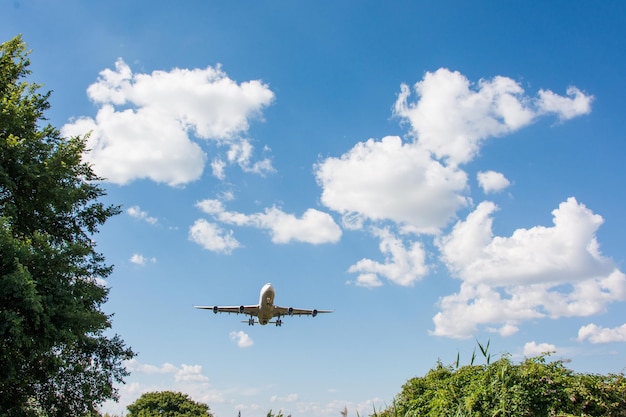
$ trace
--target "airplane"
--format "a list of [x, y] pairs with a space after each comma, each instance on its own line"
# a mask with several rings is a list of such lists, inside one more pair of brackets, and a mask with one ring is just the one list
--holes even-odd
[[[282, 326], [282, 321], [281, 317], [288, 316], [297, 316], [308, 315], [315, 317], [321, 313], [332, 313], [334, 310], [302, 309], [298, 309], [290, 307], [283, 307], [274, 305], [275, 291], [271, 283], [267, 283], [261, 288], [259, 303], [255, 305], [227, 306], [194, 306], [194, 308], [212, 310], [215, 314], [220, 313], [230, 313], [250, 315], [250, 319], [241, 321], [251, 326], [258, 322], [261, 325], [274, 324], [278, 327]], [[275, 321], [271, 320], [276, 317]]]

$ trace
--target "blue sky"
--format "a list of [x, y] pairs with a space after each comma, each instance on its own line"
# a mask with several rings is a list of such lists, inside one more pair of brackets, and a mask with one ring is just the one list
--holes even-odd
[[[99, 249], [116, 268], [106, 283], [112, 289], [104, 310], [113, 314], [113, 330], [138, 352], [118, 404], [106, 403], [102, 410], [119, 414], [144, 391], [176, 389], [209, 404], [216, 416], [263, 416], [269, 409], [303, 417], [336, 416], [343, 409], [363, 415], [390, 403], [407, 379], [425, 374], [437, 361], [468, 363], [477, 341], [489, 341], [492, 354], [510, 353], [516, 360], [550, 349], [578, 372], [622, 372], [626, 365], [626, 304], [624, 188], [626, 65], [626, 7], [623, 2], [485, 2], [263, 1], [124, 2], [38, 1], [14, 0], [0, 3], [0, 34], [3, 42], [20, 33], [32, 50], [32, 80], [53, 91], [48, 118], [67, 135], [91, 133], [89, 161], [106, 181], [107, 202], [123, 205], [123, 213], [109, 221], [96, 237]], [[278, 305], [336, 310], [332, 315], [285, 319], [282, 327], [248, 326], [237, 317], [192, 309], [193, 304], [254, 304], [264, 283], [274, 283]]]

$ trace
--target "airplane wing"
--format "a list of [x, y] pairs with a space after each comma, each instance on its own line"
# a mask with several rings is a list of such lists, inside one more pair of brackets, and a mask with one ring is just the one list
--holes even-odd
[[274, 317], [285, 316], [298, 316], [309, 315], [313, 317], [317, 316], [317, 314], [324, 313], [331, 313], [334, 311], [332, 310], [304, 309], [301, 309], [289, 307], [274, 306], [274, 314], [273, 312]]
[[258, 305], [249, 305], [245, 306], [195, 306], [193, 308], [210, 310], [217, 314], [218, 313], [225, 313], [244, 314], [252, 316], [258, 316]]

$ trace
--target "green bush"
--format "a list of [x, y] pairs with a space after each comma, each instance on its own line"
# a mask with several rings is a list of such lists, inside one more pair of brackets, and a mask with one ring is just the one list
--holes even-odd
[[381, 417], [412, 417], [437, 416], [462, 417], [579, 416], [607, 416], [611, 417], [626, 416], [626, 379], [623, 373], [603, 375], [576, 373], [567, 368], [562, 360], [549, 361], [549, 355], [526, 359], [520, 363], [513, 363], [506, 354], [497, 361], [479, 365], [455, 366], [445, 366], [439, 361], [425, 376], [412, 378], [406, 382], [391, 406], [376, 414]]

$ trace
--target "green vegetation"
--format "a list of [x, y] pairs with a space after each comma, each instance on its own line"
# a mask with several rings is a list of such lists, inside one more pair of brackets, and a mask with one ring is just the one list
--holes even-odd
[[50, 93], [41, 95], [36, 91], [41, 87], [21, 80], [30, 73], [28, 53], [20, 36], [0, 45], [0, 370], [0, 416], [76, 416], [94, 413], [97, 406], [107, 399], [116, 398], [115, 382], [120, 382], [128, 374], [121, 362], [135, 355], [117, 335], [108, 336], [103, 333], [111, 327], [110, 318], [100, 310], [107, 298], [108, 290], [101, 282], [111, 271], [95, 248], [93, 236], [109, 217], [119, 213], [119, 207], [104, 205], [97, 200], [106, 193], [98, 186], [99, 179], [89, 165], [81, 161], [86, 144], [85, 137], [62, 138], [58, 130], [44, 122]]
[[128, 417], [213, 417], [209, 411], [209, 407], [205, 404], [193, 401], [188, 395], [182, 393], [169, 391], [145, 393], [132, 404], [127, 407], [129, 411]]
[[469, 365], [459, 367], [459, 357], [454, 365], [444, 366], [440, 361], [425, 376], [413, 378], [406, 382], [390, 407], [373, 415], [383, 417], [409, 417], [436, 416], [465, 417], [571, 416], [626, 416], [626, 379], [623, 373], [604, 375], [575, 373], [567, 368], [562, 360], [548, 361], [549, 355], [526, 359], [515, 365], [507, 354], [493, 363], [487, 348], [479, 344], [482, 353], [486, 361], [485, 365], [474, 365], [475, 354]]

